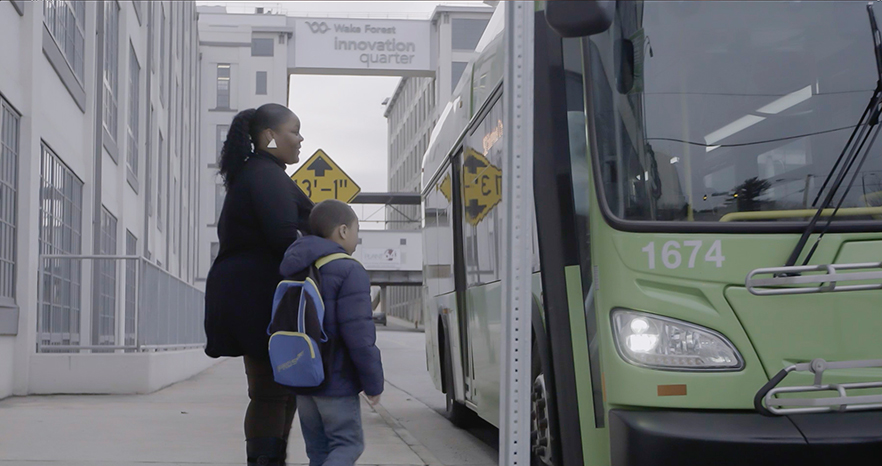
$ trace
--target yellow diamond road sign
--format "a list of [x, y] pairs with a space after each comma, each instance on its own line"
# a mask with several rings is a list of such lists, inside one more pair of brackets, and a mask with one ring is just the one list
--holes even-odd
[[501, 200], [502, 176], [501, 169], [491, 164], [485, 156], [470, 148], [466, 148], [464, 152], [463, 169], [463, 192], [465, 216], [469, 224], [476, 227]]
[[330, 199], [334, 199], [348, 203], [352, 201], [360, 191], [360, 187], [322, 150], [318, 149], [291, 177], [300, 189], [315, 203]]

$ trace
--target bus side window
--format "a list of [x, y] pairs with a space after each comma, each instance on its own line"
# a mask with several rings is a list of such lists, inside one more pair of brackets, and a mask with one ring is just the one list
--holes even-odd
[[425, 282], [428, 288], [429, 296], [437, 296], [455, 291], [454, 267], [453, 202], [453, 195], [452, 169], [449, 164], [441, 176], [433, 181], [432, 188], [425, 193], [424, 200], [424, 226], [423, 230], [424, 246], [424, 270]]
[[478, 123], [471, 134], [465, 138], [460, 167], [462, 178], [462, 198], [463, 234], [467, 283], [469, 287], [494, 282], [500, 280], [502, 261], [502, 193], [503, 137], [503, 110], [502, 99], [498, 99], [493, 105], [482, 121]]

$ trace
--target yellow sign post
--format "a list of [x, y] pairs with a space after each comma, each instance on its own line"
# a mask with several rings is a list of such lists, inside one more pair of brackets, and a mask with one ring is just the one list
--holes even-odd
[[300, 189], [315, 203], [330, 199], [335, 199], [349, 204], [359, 193], [361, 189], [323, 150], [319, 149], [290, 177]]
[[466, 219], [471, 226], [477, 226], [496, 205], [501, 201], [502, 183], [501, 169], [495, 166], [483, 155], [471, 148], [466, 147], [464, 151], [463, 168], [463, 192], [464, 208]]

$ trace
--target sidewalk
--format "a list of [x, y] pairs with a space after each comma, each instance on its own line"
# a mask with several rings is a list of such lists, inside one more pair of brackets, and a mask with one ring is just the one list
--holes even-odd
[[[245, 465], [242, 425], [247, 400], [246, 385], [242, 358], [235, 358], [221, 362], [191, 379], [149, 395], [119, 396], [43, 396], [6, 399], [0, 403], [0, 466], [22, 465], [31, 466], [151, 465], [158, 466], [185, 465]], [[438, 461], [417, 442], [380, 406], [376, 411], [363, 402], [363, 418], [367, 448], [358, 464], [365, 465], [425, 465]], [[290, 437], [288, 465], [308, 464], [297, 420]]]
[[[131, 395], [39, 396], [11, 398], [0, 401], [0, 466], [139, 466], [246, 465], [245, 446], [242, 426], [248, 399], [242, 358], [234, 358], [216, 364], [197, 376], [149, 395]], [[390, 321], [390, 327], [378, 327], [377, 344], [383, 355], [386, 384], [380, 405], [373, 408], [362, 402], [366, 447], [358, 465], [413, 466], [496, 466], [497, 460], [495, 429], [487, 425], [467, 430], [458, 429], [442, 416], [445, 409], [445, 396], [437, 390], [426, 371], [425, 334], [410, 327], [401, 327]], [[297, 466], [308, 464], [299, 427], [296, 419], [290, 437], [288, 465]]]

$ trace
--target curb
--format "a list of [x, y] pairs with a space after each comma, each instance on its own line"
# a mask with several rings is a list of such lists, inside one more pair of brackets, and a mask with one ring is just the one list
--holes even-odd
[[362, 392], [361, 396], [372, 410], [381, 416], [386, 423], [392, 428], [395, 433], [408, 447], [412, 452], [418, 456], [425, 466], [445, 466], [436, 457], [398, 422], [380, 403], [373, 405], [367, 402], [367, 398]]

